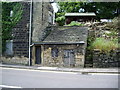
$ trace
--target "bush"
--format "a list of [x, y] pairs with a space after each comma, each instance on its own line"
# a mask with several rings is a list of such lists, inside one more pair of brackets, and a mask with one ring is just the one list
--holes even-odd
[[102, 38], [96, 38], [96, 40], [92, 43], [91, 48], [94, 49], [99, 49], [100, 51], [107, 52], [111, 52], [109, 51], [114, 50], [118, 48], [118, 43], [113, 41]]
[[64, 26], [82, 26], [84, 25], [79, 22], [73, 21], [69, 24]]
[[63, 26], [65, 23], [65, 16], [61, 16], [56, 18], [56, 22], [61, 26]]

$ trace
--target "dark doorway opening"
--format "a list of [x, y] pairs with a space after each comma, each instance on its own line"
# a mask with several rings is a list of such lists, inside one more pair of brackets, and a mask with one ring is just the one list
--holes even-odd
[[35, 64], [41, 64], [41, 47], [40, 46], [36, 46], [35, 51], [36, 51], [35, 56], [36, 57]]

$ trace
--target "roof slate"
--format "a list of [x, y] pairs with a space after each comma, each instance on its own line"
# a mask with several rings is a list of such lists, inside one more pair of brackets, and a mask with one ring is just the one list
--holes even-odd
[[54, 43], [75, 43], [86, 42], [87, 39], [88, 29], [87, 27], [68, 27], [64, 26], [62, 27], [58, 27], [54, 29], [56, 30], [54, 30], [45, 38], [43, 42], [46, 43], [44, 42], [49, 43], [51, 43], [49, 42]]

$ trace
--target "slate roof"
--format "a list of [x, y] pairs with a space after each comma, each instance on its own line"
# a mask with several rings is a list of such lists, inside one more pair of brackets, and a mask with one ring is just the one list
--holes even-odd
[[65, 16], [96, 16], [96, 14], [94, 13], [66, 13]]
[[43, 43], [85, 43], [87, 40], [87, 36], [88, 32], [87, 27], [68, 27], [65, 26], [61, 27], [57, 27], [52, 31], [51, 32], [44, 40]]

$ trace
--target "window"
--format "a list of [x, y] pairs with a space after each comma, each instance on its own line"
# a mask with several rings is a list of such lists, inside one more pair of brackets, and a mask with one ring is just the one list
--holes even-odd
[[5, 52], [6, 55], [11, 55], [12, 57], [13, 53], [13, 40], [7, 40], [6, 43], [6, 48], [7, 48]]
[[51, 52], [53, 58], [54, 57], [58, 57], [58, 49], [57, 48], [53, 48]]
[[70, 55], [69, 54], [68, 50], [64, 50], [64, 58], [69, 58]]
[[64, 58], [70, 58], [70, 56], [74, 54], [74, 51], [72, 50], [64, 50]]

